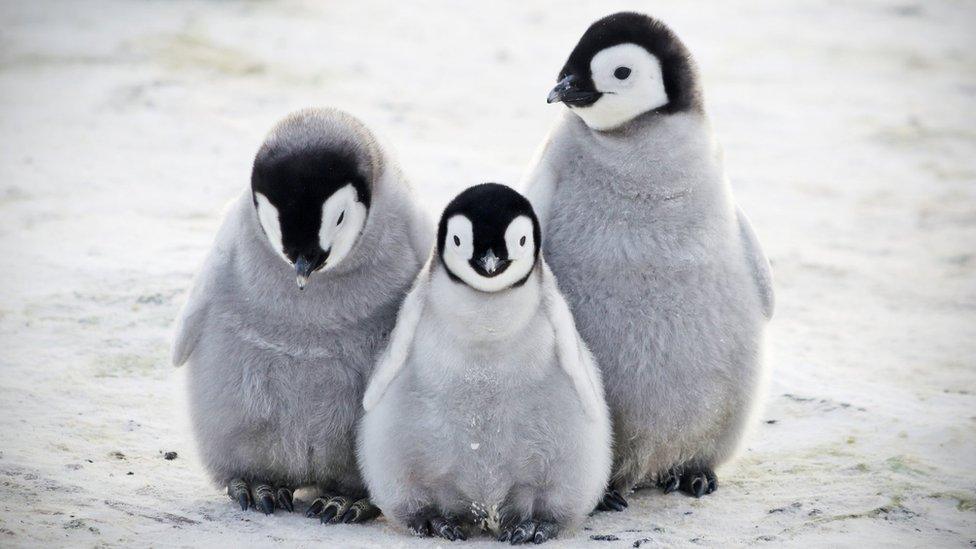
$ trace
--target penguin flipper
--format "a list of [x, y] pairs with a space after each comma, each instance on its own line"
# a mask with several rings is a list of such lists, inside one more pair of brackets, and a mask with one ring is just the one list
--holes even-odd
[[172, 349], [172, 362], [174, 366], [179, 367], [187, 361], [199, 340], [201, 334], [206, 328], [206, 320], [210, 306], [210, 299], [218, 281], [218, 274], [222, 268], [227, 267], [226, 262], [227, 253], [218, 247], [211, 252], [194, 282], [188, 298], [177, 321]]
[[543, 283], [544, 301], [549, 319], [553, 326], [555, 333], [557, 356], [561, 367], [570, 378], [587, 416], [594, 419], [606, 414], [606, 407], [599, 370], [594, 358], [577, 331], [571, 310], [559, 290], [555, 277], [544, 260], [540, 260], [543, 273]]
[[767, 320], [772, 317], [775, 306], [775, 297], [773, 289], [771, 271], [769, 262], [765, 255], [748, 219], [740, 208], [736, 207], [737, 220], [744, 249], [760, 293], [764, 315]]
[[406, 296], [397, 316], [397, 321], [386, 348], [381, 355], [363, 397], [363, 406], [368, 412], [378, 403], [407, 360], [418, 324], [422, 315], [426, 298], [430, 273], [430, 261], [428, 261], [418, 276], [411, 291]]

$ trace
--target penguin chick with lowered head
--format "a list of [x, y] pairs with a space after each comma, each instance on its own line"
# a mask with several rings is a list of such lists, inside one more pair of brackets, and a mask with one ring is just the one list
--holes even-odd
[[321, 492], [307, 513], [328, 522], [361, 522], [379, 514], [370, 503], [355, 460], [355, 427], [361, 415], [361, 397], [377, 356], [395, 322], [396, 312], [433, 245], [426, 216], [414, 205], [409, 188], [396, 165], [361, 122], [342, 111], [309, 109], [294, 113], [276, 125], [256, 155], [250, 188], [231, 208], [189, 296], [178, 325], [173, 357], [176, 366], [187, 362], [192, 423], [207, 471], [244, 510], [251, 505], [268, 514], [279, 508], [293, 511], [293, 490], [312, 486]]
[[734, 202], [719, 148], [704, 110], [698, 74], [688, 51], [671, 29], [655, 19], [635, 13], [617, 13], [593, 23], [572, 51], [548, 100], [569, 107], [542, 146], [527, 180], [527, 192], [543, 225], [546, 257], [573, 311], [580, 332], [601, 365], [616, 441], [611, 488], [600, 506], [618, 511], [627, 505], [622, 495], [639, 483], [656, 482], [667, 492], [677, 489], [697, 497], [712, 492], [718, 484], [713, 470], [733, 454], [753, 410], [761, 377], [763, 333], [774, 308], [769, 265], [747, 219]]
[[373, 498], [386, 514], [418, 535], [464, 540], [471, 526], [489, 527], [502, 541], [540, 543], [581, 522], [603, 494], [610, 468], [610, 427], [598, 368], [576, 331], [571, 314], [539, 252], [540, 234], [537, 219], [528, 201], [512, 189], [498, 184], [481, 184], [462, 192], [447, 206], [440, 221], [436, 253], [405, 300], [394, 331], [364, 397], [365, 414], [359, 439], [360, 464]]

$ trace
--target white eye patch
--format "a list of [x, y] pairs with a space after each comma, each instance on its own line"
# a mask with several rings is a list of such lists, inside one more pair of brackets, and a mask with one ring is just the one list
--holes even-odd
[[319, 244], [322, 250], [328, 250], [330, 254], [323, 268], [327, 270], [333, 268], [345, 258], [351, 250], [359, 236], [365, 223], [367, 212], [365, 205], [359, 201], [357, 192], [354, 186], [350, 183], [335, 192], [322, 204], [322, 220], [319, 232]]
[[285, 255], [283, 250], [282, 233], [279, 218], [279, 213], [276, 207], [262, 194], [256, 192], [255, 196], [259, 221], [269, 242], [276, 253], [286, 261], [290, 263], [290, 261]]
[[609, 47], [594, 55], [590, 64], [591, 74], [596, 90], [604, 94], [596, 102], [587, 107], [573, 109], [591, 128], [599, 130], [612, 129], [644, 113], [668, 104], [668, 100], [659, 59], [642, 47], [632, 43], [628, 43]]
[[525, 258], [533, 259], [535, 248], [532, 220], [528, 217], [523, 215], [516, 218], [510, 223], [505, 232], [505, 240], [508, 253], [508, 258], [513, 261]]
[[461, 215], [455, 215], [448, 220], [444, 246], [445, 255], [450, 254], [466, 261], [471, 259], [473, 254], [473, 230], [471, 221], [467, 218]]

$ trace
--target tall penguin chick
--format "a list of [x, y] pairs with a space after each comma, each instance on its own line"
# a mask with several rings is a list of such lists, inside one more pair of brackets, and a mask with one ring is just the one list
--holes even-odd
[[640, 483], [657, 482], [667, 493], [677, 489], [698, 497], [716, 489], [714, 469], [733, 454], [753, 409], [761, 376], [763, 330], [774, 309], [769, 265], [746, 217], [734, 202], [719, 148], [705, 115], [695, 65], [680, 39], [660, 21], [635, 13], [618, 13], [597, 21], [587, 30], [563, 67], [548, 102], [563, 101], [568, 108], [542, 146], [525, 183], [546, 235], [544, 253], [568, 299], [583, 338], [593, 351], [603, 371], [616, 442], [611, 489], [600, 507], [621, 510], [621, 496]]
[[611, 464], [609, 417], [603, 397], [599, 370], [575, 329], [571, 313], [539, 253], [540, 235], [538, 221], [527, 199], [510, 188], [496, 184], [482, 184], [462, 192], [447, 207], [441, 219], [436, 253], [405, 300], [390, 342], [366, 391], [359, 447], [360, 465], [374, 499], [392, 519], [419, 535], [464, 540], [472, 525], [490, 529], [502, 541], [540, 543], [557, 535], [560, 530], [578, 525], [603, 494]]
[[278, 508], [293, 510], [293, 490], [312, 486], [321, 492], [307, 512], [325, 521], [361, 522], [379, 514], [369, 500], [355, 460], [355, 427], [360, 417], [362, 395], [375, 360], [395, 322], [396, 312], [433, 245], [427, 219], [414, 204], [408, 185], [393, 162], [362, 123], [341, 111], [308, 109], [290, 115], [275, 126], [260, 149], [254, 162], [251, 186], [230, 209], [181, 314], [172, 358], [177, 366], [189, 361], [188, 379], [192, 421], [204, 463], [211, 476], [243, 510], [252, 505], [267, 514]]

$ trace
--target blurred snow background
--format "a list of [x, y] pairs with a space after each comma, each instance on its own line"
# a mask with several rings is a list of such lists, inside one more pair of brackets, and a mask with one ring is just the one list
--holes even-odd
[[547, 106], [544, 99], [567, 54], [592, 20], [626, 7], [662, 17], [696, 53], [704, 78], [708, 109], [721, 139], [738, 200], [751, 217], [774, 266], [779, 306], [769, 334], [771, 377], [765, 410], [740, 458], [720, 471], [721, 490], [701, 501], [649, 491], [634, 496], [626, 513], [596, 515], [567, 543], [611, 547], [703, 544], [974, 546], [976, 531], [976, 4], [967, 1], [625, 2], [256, 2], [23, 2], [0, 2], [0, 545], [222, 545], [435, 546], [441, 541], [410, 539], [382, 520], [369, 526], [322, 526], [297, 514], [241, 513], [202, 473], [185, 420], [182, 372], [168, 366], [170, 326], [218, 224], [222, 206], [247, 184], [253, 155], [269, 126], [289, 111], [309, 105], [338, 105], [364, 119], [397, 148], [400, 161], [434, 215], [462, 187], [488, 180], [515, 184], [560, 106]]

